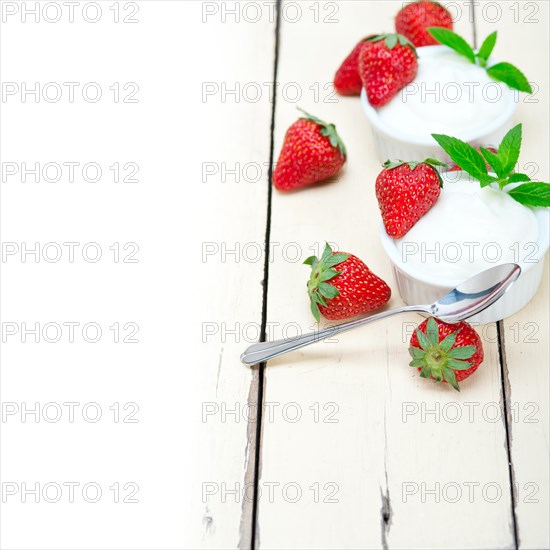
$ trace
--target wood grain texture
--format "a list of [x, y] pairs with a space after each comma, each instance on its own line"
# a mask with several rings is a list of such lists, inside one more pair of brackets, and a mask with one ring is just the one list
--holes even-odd
[[[230, 13], [224, 20], [222, 10], [204, 26], [200, 45], [201, 82], [212, 82], [219, 90], [197, 109], [198, 101], [191, 102], [189, 116], [199, 129], [196, 163], [212, 162], [218, 173], [209, 177], [196, 198], [197, 204], [209, 206], [202, 210], [202, 222], [191, 237], [195, 242], [212, 243], [213, 254], [203, 261], [197, 273], [198, 280], [194, 292], [205, 298], [200, 307], [202, 324], [208, 323], [214, 334], [197, 346], [194, 356], [201, 358], [192, 368], [199, 373], [193, 392], [203, 400], [194, 420], [199, 429], [196, 450], [190, 449], [195, 458], [193, 501], [190, 505], [195, 521], [191, 539], [186, 547], [219, 548], [251, 547], [251, 512], [254, 483], [254, 457], [258, 400], [258, 370], [244, 367], [239, 360], [242, 349], [261, 336], [264, 266], [264, 244], [267, 219], [268, 170], [270, 160], [272, 103], [269, 94], [275, 60], [275, 19], [263, 10], [260, 22], [251, 22], [255, 13], [242, 13], [239, 23]], [[193, 11], [200, 11], [202, 4], [193, 2]]]
[[[549, 372], [550, 357], [549, 340], [549, 290], [548, 259], [540, 289], [530, 304], [519, 313], [503, 321], [501, 327], [503, 347], [506, 399], [512, 474], [515, 482], [515, 496], [518, 540], [520, 549], [550, 548], [548, 520], [550, 514], [549, 441], [549, 389], [550, 385]], [[536, 94], [530, 97], [521, 94], [516, 119], [523, 124], [523, 140], [519, 171], [528, 171], [535, 180], [548, 181], [550, 176], [548, 152], [550, 146], [549, 125], [549, 55], [550, 7], [547, 1], [528, 1], [512, 2], [502, 1], [497, 3], [483, 2], [476, 8], [476, 21], [480, 40], [497, 29], [499, 34], [494, 56], [519, 66], [533, 84]]]
[[[501, 548], [514, 546], [505, 426], [502, 421], [484, 421], [482, 411], [501, 406], [501, 377], [495, 325], [480, 327], [486, 353], [485, 363], [474, 378], [463, 384], [462, 394], [424, 382], [408, 365], [407, 342], [418, 317], [404, 315], [337, 338], [338, 342], [329, 342], [271, 361], [266, 369], [265, 402], [276, 412], [270, 420], [264, 411], [258, 527], [260, 548]], [[400, 305], [388, 262], [378, 241], [379, 212], [372, 187], [380, 168], [374, 153], [370, 130], [356, 98], [312, 97], [310, 90], [330, 83], [335, 69], [357, 40], [368, 33], [391, 30], [399, 2], [338, 2], [337, 22], [322, 23], [304, 15], [297, 23], [282, 22], [279, 67], [280, 82], [298, 82], [304, 93], [299, 105], [336, 125], [349, 150], [349, 161], [338, 181], [292, 194], [274, 194], [272, 212], [272, 240], [281, 248], [293, 242], [304, 258], [328, 241], [363, 258], [372, 270], [389, 282], [395, 292], [390, 305]], [[308, 270], [290, 255], [276, 254], [270, 266], [270, 282], [268, 292], [268, 321], [303, 331], [313, 328], [305, 288]], [[287, 127], [297, 118], [294, 103], [280, 93], [276, 109], [275, 148], [278, 153]], [[472, 41], [474, 27], [466, 14], [457, 22], [457, 30]], [[315, 44], [315, 48], [304, 47], [304, 36]], [[467, 522], [468, 528], [456, 531], [457, 522]], [[303, 1], [304, 14], [311, 5]]]

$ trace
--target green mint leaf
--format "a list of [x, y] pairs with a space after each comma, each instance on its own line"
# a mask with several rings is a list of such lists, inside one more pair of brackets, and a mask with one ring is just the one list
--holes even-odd
[[320, 321], [320, 311], [318, 305], [312, 300], [311, 299], [310, 305], [311, 311], [315, 319], [319, 324]]
[[426, 334], [430, 342], [433, 346], [437, 346], [439, 342], [439, 333], [438, 326], [434, 318], [430, 317], [427, 323], [426, 330]]
[[469, 359], [474, 355], [476, 351], [476, 346], [463, 346], [452, 349], [448, 352], [448, 356], [454, 359]]
[[445, 163], [437, 159], [432, 158], [428, 158], [423, 161], [423, 164], [428, 164], [434, 166], [438, 166], [447, 168], [448, 167], [447, 163]]
[[418, 329], [416, 331], [417, 338], [421, 348], [427, 351], [431, 348], [431, 344], [429, 339], [428, 338], [423, 332]]
[[508, 194], [517, 201], [523, 205], [537, 207], [550, 207], [550, 184], [542, 182], [530, 182], [521, 185], [509, 191]]
[[488, 150], [480, 146], [480, 151], [486, 161], [491, 167], [498, 176], [500, 178], [505, 178], [508, 174], [504, 172], [502, 165], [499, 158], [497, 154], [495, 154]]
[[480, 59], [482, 66], [485, 66], [495, 46], [497, 38], [497, 31], [495, 31], [486, 38], [483, 43], [476, 56]]
[[489, 175], [484, 175], [478, 180], [480, 181], [480, 185], [482, 188], [487, 186], [494, 182], [498, 182], [498, 179], [493, 176]]
[[339, 290], [333, 286], [325, 282], [320, 282], [318, 286], [319, 291], [322, 296], [328, 299], [332, 299], [339, 295]]
[[453, 360], [452, 358], [447, 360], [447, 366], [453, 369], [454, 370], [466, 370], [472, 366], [472, 363], [467, 362], [465, 361], [454, 359]]
[[451, 333], [451, 334], [444, 338], [439, 345], [439, 346], [443, 351], [447, 351], [451, 349], [455, 342], [456, 341], [457, 333]]
[[442, 372], [445, 379], [455, 390], [460, 391], [460, 390], [455, 374], [451, 369], [447, 367], [443, 367]]
[[510, 175], [505, 185], [512, 183], [523, 182], [530, 182], [531, 178], [527, 175], [522, 173], [516, 173]]
[[334, 254], [330, 257], [324, 262], [323, 263], [326, 268], [330, 268], [335, 266], [345, 261], [349, 258], [349, 254]]
[[475, 52], [467, 42], [459, 35], [447, 29], [438, 27], [429, 27], [427, 30], [437, 41], [449, 47], [475, 64]]
[[512, 128], [504, 137], [498, 149], [498, 157], [501, 163], [502, 175], [499, 174], [500, 177], [508, 177], [514, 169], [519, 159], [522, 140], [522, 125], [520, 124]]
[[523, 73], [518, 68], [511, 64], [506, 62], [502, 62], [492, 66], [487, 69], [487, 74], [495, 80], [505, 83], [511, 88], [516, 89], [522, 92], [531, 93], [533, 92], [531, 85]]
[[456, 138], [444, 135], [436, 134], [431, 134], [435, 140], [457, 165], [470, 174], [470, 175], [481, 182], [484, 177], [488, 177], [488, 173], [485, 161], [478, 151], [470, 145]]

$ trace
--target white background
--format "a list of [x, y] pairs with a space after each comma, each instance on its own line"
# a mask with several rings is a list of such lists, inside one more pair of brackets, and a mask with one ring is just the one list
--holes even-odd
[[[1, 548], [177, 548], [194, 546], [200, 538], [188, 528], [192, 522], [202, 533], [207, 509], [201, 499], [201, 483], [206, 481], [209, 461], [225, 462], [207, 452], [199, 453], [202, 401], [215, 399], [205, 389], [220, 360], [221, 346], [203, 344], [201, 322], [219, 323], [240, 316], [232, 302], [240, 302], [248, 317], [241, 321], [260, 321], [262, 264], [247, 270], [255, 281], [255, 289], [238, 281], [239, 265], [230, 272], [218, 262], [202, 263], [202, 241], [253, 240], [265, 231], [265, 202], [245, 188], [205, 186], [202, 182], [202, 162], [236, 158], [246, 143], [245, 160], [268, 161], [270, 106], [233, 106], [231, 120], [219, 100], [212, 106], [202, 102], [202, 81], [244, 80], [248, 71], [260, 67], [267, 82], [272, 74], [272, 46], [267, 24], [252, 28], [260, 38], [258, 54], [236, 40], [230, 25], [203, 22], [200, 2], [119, 2], [119, 23], [115, 23], [114, 1], [99, 2], [101, 16], [95, 24], [84, 20], [97, 18], [95, 6], [76, 5], [72, 24], [67, 6], [59, 2], [37, 19], [3, 3], [2, 46], [2, 81], [16, 86], [52, 83], [50, 99], [56, 96], [56, 84], [64, 91], [61, 99], [49, 102], [42, 96], [4, 95], [2, 107], [2, 162], [25, 163], [78, 162], [74, 183], [68, 182], [68, 171], [58, 183], [13, 177], [2, 184], [2, 241], [32, 248], [37, 242], [55, 257], [57, 245], [63, 252], [58, 262], [18, 254], [5, 256], [2, 268], [2, 321], [18, 327], [79, 322], [72, 344], [66, 329], [57, 343], [9, 335], [3, 348], [2, 402], [28, 408], [53, 402], [62, 407], [63, 415], [58, 422], [35, 421], [34, 416], [7, 415], [2, 426], [2, 482], [16, 484], [17, 492], [2, 505]], [[42, 494], [23, 499], [20, 489], [50, 482], [61, 485], [65, 482], [79, 483], [72, 503], [66, 488], [59, 502], [49, 504]], [[241, 345], [224, 347], [238, 373], [228, 376], [246, 395], [251, 372], [238, 364]], [[115, 183], [110, 165], [138, 164], [137, 183]], [[256, 208], [261, 222], [243, 228], [227, 223], [235, 214], [233, 203], [244, 212]], [[122, 340], [126, 322], [138, 325], [137, 343], [114, 343], [113, 323], [120, 323]], [[79, 169], [90, 161], [102, 166], [102, 178], [96, 183], [85, 182]], [[96, 424], [82, 419], [82, 405], [92, 402], [99, 403], [103, 417]], [[101, 486], [102, 498], [95, 505], [84, 500], [81, 487], [88, 482]], [[81, 329], [85, 323], [96, 323], [103, 331], [98, 343], [85, 342]], [[83, 86], [91, 82], [101, 87], [102, 99], [95, 103], [82, 98]], [[239, 471], [244, 464], [245, 424], [236, 425]], [[94, 263], [81, 254], [86, 243], [99, 243], [102, 258]], [[120, 500], [137, 485], [136, 503], [114, 502], [114, 483], [121, 484]], [[139, 408], [131, 424], [122, 420], [135, 406], [123, 412], [125, 403], [135, 403]], [[80, 402], [72, 424], [64, 402]], [[74, 262], [70, 262], [66, 242], [76, 242]], [[120, 403], [121, 419], [115, 423], [111, 405]], [[73, 103], [65, 82], [77, 82]], [[120, 243], [120, 257], [115, 261], [113, 243]], [[121, 94], [117, 99], [110, 87], [119, 83]], [[262, 115], [261, 136], [253, 117]], [[60, 22], [48, 22], [56, 18], [57, 8], [63, 9]], [[126, 262], [126, 255], [138, 245], [139, 251]], [[55, 339], [55, 326], [47, 336]]]

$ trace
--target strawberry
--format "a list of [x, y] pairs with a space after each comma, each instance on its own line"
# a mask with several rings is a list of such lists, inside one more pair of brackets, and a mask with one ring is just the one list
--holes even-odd
[[430, 378], [437, 382], [445, 381], [458, 391], [460, 391], [458, 383], [472, 375], [483, 361], [484, 355], [481, 339], [472, 326], [465, 322], [454, 324], [447, 324], [431, 317], [423, 322], [413, 334], [411, 338], [409, 352], [412, 358], [410, 366], [417, 367], [421, 377]]
[[346, 160], [346, 149], [333, 124], [328, 124], [303, 111], [306, 116], [295, 122], [287, 131], [281, 152], [273, 174], [273, 185], [282, 192], [308, 185], [334, 176], [340, 171]]
[[440, 43], [427, 32], [427, 27], [442, 27], [451, 30], [453, 29], [453, 22], [451, 14], [439, 3], [429, 0], [421, 0], [404, 6], [398, 13], [395, 20], [395, 25], [396, 31], [406, 37], [416, 47], [426, 46], [439, 44]]
[[358, 258], [354, 255], [342, 252], [334, 252], [327, 242], [320, 260], [314, 256], [307, 258], [303, 263], [312, 267], [311, 277], [307, 285], [311, 304], [311, 310], [315, 318], [319, 322], [321, 313], [326, 319], [337, 320], [361, 315], [381, 307], [387, 303], [391, 295], [391, 290], [385, 282], [370, 271], [368, 267]]
[[[447, 171], [450, 172], [462, 171], [462, 169], [459, 165], [455, 164], [454, 164], [449, 167]], [[490, 152], [494, 154], [497, 154], [497, 150], [495, 148], [491, 147], [486, 147], [486, 149]], [[493, 171], [493, 168], [487, 163], [486, 162], [487, 170], [489, 171]], [[477, 150], [481, 155], [481, 152], [479, 148]]]
[[369, 101], [373, 107], [381, 107], [389, 102], [401, 89], [414, 80], [418, 69], [417, 55], [414, 47], [404, 36], [397, 34], [387, 34], [368, 38], [359, 53], [359, 60], [358, 65], [359, 73]]
[[358, 43], [343, 62], [337, 71], [334, 78], [334, 85], [338, 94], [345, 96], [359, 96], [363, 87], [361, 78], [359, 74], [358, 66], [360, 53], [369, 38], [371, 38], [375, 35], [371, 35]]
[[386, 161], [384, 169], [376, 179], [376, 194], [386, 231], [389, 236], [397, 239], [403, 237], [416, 223], [419, 219], [429, 211], [438, 199], [442, 185], [441, 176], [435, 167], [447, 165], [434, 159], [427, 159], [423, 162], [396, 162]]

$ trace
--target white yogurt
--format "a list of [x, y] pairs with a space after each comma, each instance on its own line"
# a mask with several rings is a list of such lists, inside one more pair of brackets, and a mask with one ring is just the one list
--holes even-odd
[[428, 276], [435, 274], [443, 280], [463, 280], [495, 265], [511, 262], [516, 263], [528, 262], [538, 251], [539, 225], [533, 210], [518, 203], [505, 192], [487, 187], [481, 188], [478, 181], [471, 181], [467, 173], [452, 173], [443, 177], [445, 182], [438, 201], [427, 214], [423, 216], [403, 238], [395, 241], [402, 260]]
[[428, 139], [432, 133], [442, 133], [465, 139], [483, 129], [506, 111], [514, 100], [513, 92], [505, 84], [494, 81], [487, 74], [486, 70], [470, 62], [464, 57], [446, 48], [422, 48], [419, 52], [417, 77], [386, 105], [378, 110], [379, 119], [386, 125], [404, 136]]

